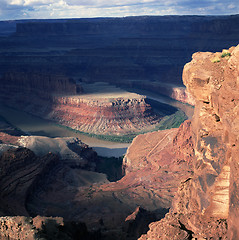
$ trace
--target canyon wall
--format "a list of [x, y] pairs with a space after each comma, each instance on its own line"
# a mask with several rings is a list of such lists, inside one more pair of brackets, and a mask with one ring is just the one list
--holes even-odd
[[[139, 133], [141, 131], [148, 131], [154, 129], [165, 114], [155, 114], [151, 106], [147, 103], [145, 96], [124, 91], [118, 88], [103, 84], [94, 86], [94, 91], [91, 93], [85, 93], [81, 84], [63, 75], [58, 75], [38, 73], [20, 73], [14, 72], [5, 74], [1, 79], [2, 85], [0, 92], [0, 98], [3, 103], [12, 107], [20, 109], [32, 114], [43, 118], [52, 120], [62, 125], [87, 133], [101, 135], [123, 135]], [[109, 91], [113, 88], [113, 92]]]
[[1, 79], [1, 84], [5, 91], [14, 94], [27, 94], [32, 95], [36, 94], [40, 97], [44, 97], [44, 95], [49, 96], [54, 93], [75, 94], [80, 93], [83, 91], [79, 84], [78, 86], [74, 80], [67, 77], [63, 75], [59, 75], [39, 73], [29, 72], [7, 72]]
[[5, 214], [12, 215], [23, 215], [28, 216], [28, 213], [25, 207], [26, 199], [29, 192], [35, 186], [38, 179], [43, 177], [52, 170], [59, 160], [57, 156], [52, 154], [49, 154], [41, 158], [36, 157], [36, 155], [31, 151], [27, 149], [21, 148], [17, 148], [15, 149], [10, 149], [2, 154], [0, 158], [1, 170], [0, 180], [1, 184], [1, 193], [0, 197], [1, 205], [1, 209]]
[[128, 97], [118, 97], [104, 98], [104, 96], [98, 98], [94, 96], [85, 98], [84, 96], [54, 97], [53, 100], [52, 110], [48, 115], [49, 118], [62, 124], [77, 130], [90, 133], [99, 134], [104, 134], [123, 135], [140, 132], [140, 131], [153, 129], [159, 122], [161, 116], [155, 114], [150, 105], [146, 103], [145, 98], [146, 97], [135, 94], [130, 94], [130, 92]]
[[[117, 239], [115, 234], [126, 237], [130, 233], [130, 226], [126, 227], [126, 232], [122, 231], [123, 220], [132, 221], [139, 211], [138, 206], [154, 213], [147, 217], [161, 219], [167, 208], [171, 207], [169, 212], [162, 220], [149, 224], [150, 229], [147, 234], [142, 235], [140, 239], [207, 239], [238, 239], [238, 233], [238, 186], [238, 106], [239, 46], [215, 53], [195, 53], [191, 62], [185, 66], [183, 76], [185, 85], [196, 101], [194, 117], [191, 121], [185, 121], [179, 128], [149, 133], [136, 137], [128, 150], [123, 162], [125, 176], [117, 182], [110, 183], [105, 181], [92, 185], [79, 185], [79, 179], [83, 174], [66, 174], [66, 168], [55, 169], [52, 175], [41, 179], [40, 183], [44, 186], [43, 192], [35, 187], [27, 199], [27, 211], [32, 215], [59, 215], [68, 220], [84, 220], [90, 230], [97, 228], [105, 234], [109, 234]], [[90, 172], [88, 176], [92, 176], [96, 173]]]
[[239, 120], [238, 103], [239, 99], [238, 90], [239, 68], [239, 46], [215, 53], [207, 52], [195, 53], [191, 62], [185, 65], [183, 75], [183, 80], [188, 90], [195, 99], [196, 103], [191, 132], [195, 152], [193, 160], [193, 175], [181, 184], [176, 198], [173, 203], [173, 207], [170, 212], [162, 221], [150, 224], [150, 230], [147, 235], [143, 235], [140, 239], [173, 239], [190, 239], [194, 238], [199, 239], [207, 239], [211, 238], [218, 239], [238, 239], [238, 190], [238, 133]]
[[[9, 25], [12, 34], [0, 38], [0, 75], [9, 72], [26, 72], [30, 69], [34, 72], [46, 72], [65, 75], [72, 78], [86, 82], [102, 81], [129, 87], [145, 89], [163, 94], [167, 94], [161, 84], [170, 83], [177, 85], [182, 85], [181, 75], [184, 64], [189, 61], [193, 53], [199, 51], [216, 51], [237, 44], [239, 30], [238, 26], [239, 15], [233, 16], [151, 16], [116, 18], [75, 19], [63, 20], [28, 20], [15, 22], [16, 27], [15, 34]], [[2, 29], [5, 35], [6, 30]]]

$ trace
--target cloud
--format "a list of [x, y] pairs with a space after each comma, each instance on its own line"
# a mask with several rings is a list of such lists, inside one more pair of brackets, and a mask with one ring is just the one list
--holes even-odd
[[234, 4], [229, 4], [228, 7], [228, 9], [235, 9], [236, 7], [236, 5]]
[[9, 3], [9, 5], [27, 6], [32, 6], [37, 5], [35, 6], [42, 5], [47, 5], [54, 2], [53, 0], [10, 0]]
[[198, 1], [186, 0], [167, 0], [163, 1], [153, 0], [0, 0], [0, 19], [11, 19], [34, 18], [70, 18], [93, 17], [116, 17], [142, 15], [172, 15], [176, 14], [181, 15], [212, 15], [235, 14], [239, 13], [239, 6], [237, 0], [202, 0]]

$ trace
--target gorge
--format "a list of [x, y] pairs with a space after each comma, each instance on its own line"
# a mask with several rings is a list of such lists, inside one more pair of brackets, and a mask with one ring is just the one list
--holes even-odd
[[[1, 50], [2, 58], [0, 98], [2, 102], [0, 124], [0, 239], [121, 239], [127, 240], [140, 239], [144, 240], [171, 239], [238, 239], [238, 142], [239, 120], [238, 115], [239, 45], [235, 44], [238, 40], [238, 16], [210, 17], [181, 16], [183, 17], [145, 17], [120, 19], [118, 24], [114, 22], [118, 19], [66, 20], [52, 20], [48, 22], [18, 23], [16, 32], [11, 35], [2, 36], [0, 40], [6, 46], [5, 51]], [[103, 158], [98, 156], [94, 150], [78, 139], [76, 135], [66, 136], [49, 135], [49, 130], [23, 131], [6, 118], [9, 106], [18, 108], [15, 113], [21, 110], [72, 127], [77, 123], [85, 133], [108, 135], [103, 131], [108, 128], [109, 135], [127, 133], [129, 129], [137, 128], [137, 135], [133, 140], [123, 158]], [[155, 56], [159, 45], [168, 42], [167, 36], [174, 42], [185, 39], [193, 45], [187, 45], [188, 52], [183, 48], [186, 44], [171, 45], [171, 53], [177, 51], [179, 55], [157, 62]], [[196, 45], [202, 49], [214, 45], [210, 52], [196, 52], [184, 67], [182, 76], [187, 92], [181, 85], [181, 81], [176, 74], [184, 64], [176, 56], [186, 59]], [[185, 115], [182, 111], [186, 105], [179, 105], [167, 96], [173, 96], [178, 99], [195, 104], [193, 117], [185, 121]], [[29, 48], [17, 51], [17, 44], [28, 39]], [[104, 42], [97, 34], [106, 35], [109, 27], [113, 37]], [[177, 24], [163, 37], [156, 29], [167, 30], [176, 20]], [[44, 40], [50, 47], [47, 53], [35, 48], [44, 45]], [[147, 97], [140, 91], [153, 90], [158, 94]], [[69, 39], [71, 51], [60, 49]], [[150, 40], [138, 35], [139, 25]], [[107, 120], [94, 121], [94, 117], [102, 114]], [[123, 29], [132, 29], [130, 39], [127, 31], [118, 38]], [[139, 59], [150, 64], [140, 68]], [[225, 36], [217, 35], [216, 41], [213, 34], [223, 33], [229, 31]], [[118, 53], [112, 46], [112, 42], [121, 49]], [[102, 63], [102, 67], [92, 67], [98, 61]], [[147, 49], [147, 56], [142, 59], [143, 49]], [[41, 36], [37, 35], [40, 28], [46, 33]], [[116, 71], [112, 66], [123, 62]], [[84, 33], [85, 43], [78, 33]], [[163, 99], [156, 101], [161, 97], [158, 93], [164, 93]], [[207, 35], [207, 40], [200, 42], [199, 34], [204, 40]], [[62, 38], [55, 44], [60, 33]], [[56, 74], [56, 69], [61, 69], [61, 73]], [[77, 44], [81, 45], [82, 49], [78, 49]], [[71, 34], [72, 38], [65, 38]], [[110, 129], [117, 129], [114, 133]], [[116, 61], [118, 55], [120, 62]]]

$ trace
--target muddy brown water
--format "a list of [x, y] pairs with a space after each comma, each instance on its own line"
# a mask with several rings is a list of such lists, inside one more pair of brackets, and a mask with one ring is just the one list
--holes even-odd
[[48, 120], [42, 119], [38, 117], [32, 115], [20, 110], [14, 109], [4, 105], [0, 105], [0, 115], [4, 117], [9, 123], [25, 132], [30, 135], [53, 137], [76, 137], [94, 149], [100, 156], [104, 156], [108, 157], [112, 156], [117, 157], [121, 156], [126, 153], [126, 151], [130, 143], [121, 143], [106, 141], [91, 137], [87, 136], [64, 127], [62, 127]]
[[[121, 143], [113, 142], [102, 140], [96, 138], [90, 137], [75, 131], [62, 126], [60, 126], [49, 120], [43, 119], [32, 115], [23, 111], [9, 107], [5, 105], [0, 104], [0, 115], [4, 117], [9, 123], [27, 133], [30, 135], [53, 137], [76, 137], [91, 147], [101, 156], [111, 157], [112, 156], [117, 157], [121, 156], [125, 154], [128, 147], [129, 147], [130, 143]], [[194, 109], [190, 105], [184, 104], [157, 94], [153, 94], [145, 91], [140, 91], [140, 94], [143, 94], [152, 99], [160, 102], [165, 103], [178, 108], [185, 112], [189, 119], [192, 117]]]

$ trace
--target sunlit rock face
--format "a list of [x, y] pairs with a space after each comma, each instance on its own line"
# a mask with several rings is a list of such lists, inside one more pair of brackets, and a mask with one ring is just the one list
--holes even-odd
[[174, 202], [171, 211], [162, 221], [151, 224], [149, 233], [141, 237], [141, 239], [171, 239], [172, 235], [177, 239], [205, 238], [226, 239], [239, 239], [238, 218], [239, 207], [238, 180], [238, 156], [239, 149], [238, 145], [239, 123], [238, 105], [239, 99], [239, 46], [223, 51], [219, 53], [201, 52], [194, 54], [191, 62], [185, 65], [183, 75], [183, 80], [188, 90], [194, 98], [196, 103], [191, 132], [193, 141], [195, 154], [193, 162], [193, 177], [182, 183]]
[[227, 51], [225, 50], [221, 53], [194, 53], [192, 62], [185, 66], [183, 78], [186, 86], [197, 101], [193, 123], [193, 131], [197, 161], [195, 163], [195, 172], [198, 176], [198, 180], [201, 186], [202, 192], [203, 204], [199, 204], [201, 210], [203, 210], [205, 215], [213, 216], [224, 219], [230, 218], [236, 213], [229, 210], [236, 207], [232, 204], [232, 197], [236, 193], [231, 189], [236, 183], [236, 179], [233, 173], [235, 170], [234, 163], [238, 162], [238, 158], [235, 154], [238, 150], [238, 130], [239, 126], [238, 103], [239, 96], [238, 92], [239, 60], [239, 46], [235, 48], [231, 48]]
[[132, 93], [122, 94], [123, 96], [115, 97], [113, 92], [110, 96], [101, 95], [103, 96], [92, 95], [91, 97], [83, 96], [57, 96], [53, 98], [53, 103], [51, 112], [48, 114], [49, 118], [62, 124], [81, 131], [96, 134], [106, 134], [121, 135], [126, 134], [152, 129], [160, 121], [160, 117], [153, 113], [153, 111], [150, 105], [146, 103], [144, 96]]
[[3, 88], [0, 91], [0, 98], [6, 104], [20, 109], [40, 117], [52, 120], [63, 125], [83, 132], [107, 135], [124, 135], [134, 133], [138, 133], [143, 130], [152, 130], [159, 122], [162, 116], [156, 115], [153, 111], [151, 107], [146, 101], [146, 97], [141, 95], [125, 91], [121, 89], [112, 87], [113, 92], [104, 92], [106, 88], [110, 88], [110, 85], [96, 85], [93, 93], [89, 94], [83, 92], [83, 87], [72, 79], [62, 75], [35, 73], [28, 73], [15, 72], [5, 74], [1, 79]]
[[182, 87], [174, 87], [172, 88], [172, 92], [170, 96], [170, 97], [184, 103], [187, 103], [191, 105], [195, 105], [195, 101], [193, 97], [191, 95], [187, 90], [186, 88]]

